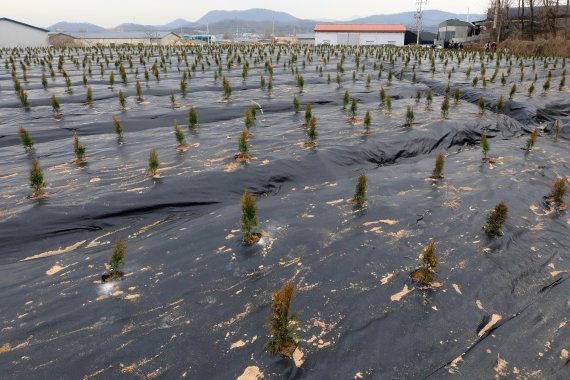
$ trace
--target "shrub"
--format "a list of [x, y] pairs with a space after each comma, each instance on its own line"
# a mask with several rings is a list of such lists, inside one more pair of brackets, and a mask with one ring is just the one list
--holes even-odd
[[27, 109], [28, 108], [30, 107], [30, 102], [29, 104], [28, 96], [27, 92], [23, 89], [20, 89], [18, 92], [18, 97], [20, 101], [22, 107]]
[[239, 154], [238, 152], [238, 157], [242, 159], [246, 159], [249, 158], [248, 149], [247, 138], [248, 140], [248, 134], [246, 131], [242, 131], [238, 140], [238, 148]]
[[354, 97], [352, 97], [350, 112], [352, 120], [356, 119], [356, 115], [358, 107], [356, 98]]
[[502, 114], [504, 111], [505, 105], [504, 101], [504, 97], [501, 95], [497, 103], [496, 109], [497, 111], [497, 113]]
[[26, 152], [32, 152], [34, 143], [29, 133], [28, 132], [24, 127], [20, 127], [19, 129], [19, 133], [20, 141], [23, 147], [25, 148]]
[[255, 237], [256, 235], [255, 230], [258, 226], [257, 212], [255, 198], [247, 191], [245, 191], [241, 199], [241, 227], [242, 239], [245, 244], [251, 244], [255, 242]]
[[114, 116], [112, 116], [112, 120], [114, 128], [114, 130], [118, 137], [121, 138], [123, 137], [123, 129], [121, 124], [119, 120]]
[[445, 94], [441, 107], [441, 114], [444, 119], [448, 119], [447, 118], [449, 114], [449, 97], [446, 95]]
[[435, 179], [439, 179], [443, 178], [443, 173], [445, 158], [444, 160], [444, 155], [441, 153], [439, 153], [436, 158], [434, 169], [432, 170], [432, 174], [431, 178]]
[[370, 130], [370, 127], [372, 119], [370, 111], [367, 111], [364, 118], [364, 124], [367, 134]]
[[125, 109], [126, 105], [126, 98], [123, 90], [119, 90], [118, 96], [120, 105], [122, 109]]
[[426, 104], [427, 108], [430, 108], [432, 104], [433, 100], [433, 93], [431, 88], [429, 88], [426, 94]]
[[484, 114], [485, 112], [486, 105], [485, 102], [484, 97], [481, 95], [479, 98], [478, 102], [478, 106], [481, 114]]
[[250, 129], [254, 122], [254, 118], [252, 114], [252, 110], [250, 109], [245, 109], [244, 112], [244, 124], [248, 131]]
[[382, 106], [385, 104], [387, 96], [385, 89], [382, 87], [381, 86], [380, 95], [380, 102]]
[[310, 119], [309, 123], [309, 127], [307, 131], [308, 145], [312, 147], [316, 146], [316, 141], [318, 134], [316, 129], [317, 127], [317, 121], [315, 117], [314, 116]]
[[528, 96], [531, 97], [532, 97], [533, 92], [534, 94], [535, 88], [534, 83], [531, 83], [531, 84], [528, 89]]
[[458, 105], [460, 101], [460, 92], [459, 88], [456, 88], [454, 92], [454, 99], [455, 105]]
[[77, 162], [81, 162], [85, 161], [85, 157], [86, 149], [84, 145], [79, 142], [79, 138], [78, 137], [77, 132], [74, 132], [73, 140], [73, 144], [74, 152], [76, 159]]
[[191, 107], [189, 111], [189, 127], [192, 129], [196, 128], [196, 127], [198, 124], [198, 117], [197, 112], [194, 107]]
[[408, 105], [407, 107], [406, 116], [406, 123], [405, 125], [409, 127], [413, 123], [415, 119], [414, 112], [412, 106]]
[[171, 108], [175, 108], [176, 104], [176, 99], [174, 91], [172, 89], [170, 90], [169, 91], [169, 97], [171, 105]]
[[178, 144], [178, 148], [179, 148], [186, 145], [186, 143], [184, 133], [181, 127], [175, 121], [174, 128], [174, 132], [176, 140]]
[[389, 95], [386, 99], [386, 109], [388, 113], [391, 113], [392, 109], [392, 101], [390, 96]]
[[135, 87], [137, 99], [140, 103], [143, 99], [142, 94], [142, 87], [139, 81], [137, 80], [135, 84]]
[[60, 111], [60, 104], [58, 100], [55, 95], [52, 95], [51, 98], [51, 104], [53, 112], [55, 115], [59, 115]]
[[486, 161], [488, 152], [490, 149], [488, 141], [487, 136], [484, 132], [481, 136], [481, 146], [484, 158]]
[[302, 93], [303, 92], [304, 84], [304, 77], [301, 75], [300, 74], [297, 78], [297, 86], [299, 87], [299, 91]]
[[436, 271], [438, 264], [438, 260], [435, 253], [435, 239], [432, 239], [429, 244], [427, 248], [423, 251], [421, 261], [422, 259], [422, 266], [432, 271]]
[[502, 229], [508, 217], [508, 206], [503, 202], [498, 203], [494, 209], [488, 214], [486, 222], [483, 229], [487, 234], [501, 236], [503, 235]]
[[230, 84], [227, 78], [224, 75], [223, 80], [223, 87], [225, 99], [228, 100], [230, 99], [232, 93], [232, 89]]
[[263, 92], [265, 89], [266, 83], [265, 79], [263, 75], [261, 75], [260, 80], [260, 87]]
[[93, 92], [91, 87], [87, 87], [86, 95], [86, 99], [85, 103], [88, 105], [91, 105], [93, 101]]
[[298, 98], [295, 96], [294, 95], [293, 104], [293, 109], [295, 114], [299, 113], [299, 108], [300, 106]]
[[148, 174], [151, 176], [156, 176], [158, 173], [159, 164], [160, 164], [156, 149], [154, 149], [154, 148], [150, 150], [148, 160]]
[[343, 97], [343, 109], [346, 109], [346, 107], [348, 104], [350, 100], [350, 98], [348, 90], [346, 90]]
[[126, 254], [126, 245], [122, 239], [118, 238], [115, 242], [108, 264], [110, 269], [110, 279], [118, 278], [123, 276], [122, 269], [124, 261]]
[[426, 249], [421, 253], [420, 267], [410, 274], [410, 277], [421, 286], [428, 286], [434, 281], [435, 277], [435, 273], [437, 269], [438, 261], [437, 257], [435, 253], [435, 239], [432, 239]]
[[114, 72], [111, 72], [111, 73], [109, 77], [109, 84], [111, 88], [114, 86], [115, 80], [114, 76]]
[[416, 103], [419, 103], [421, 99], [421, 91], [418, 89], [416, 89], [416, 93], [415, 97]]
[[310, 103], [306, 105], [305, 114], [305, 120], [307, 126], [312, 117], [312, 109]]
[[33, 159], [29, 174], [30, 186], [33, 192], [31, 196], [38, 196], [44, 194], [44, 190], [45, 185], [43, 172], [42, 171], [37, 160]]
[[48, 82], [47, 77], [44, 72], [43, 74], [42, 72], [41, 80], [42, 88], [45, 90], [49, 89], [48, 88]]
[[544, 82], [543, 87], [544, 92], [548, 92], [551, 86], [551, 81], [552, 80], [548, 79]]
[[517, 90], [517, 88], [516, 84], [513, 84], [511, 88], [509, 96], [509, 100], [512, 100]]
[[558, 204], [558, 205], [562, 205], [564, 202], [564, 198], [567, 192], [567, 188], [566, 186], [567, 184], [565, 178], [560, 178], [554, 181], [551, 193], [552, 200]]
[[362, 174], [358, 178], [355, 190], [355, 194], [353, 200], [354, 203], [359, 206], [363, 206], [364, 205], [366, 201], [367, 185], [367, 179], [366, 175]]
[[536, 142], [537, 136], [537, 130], [535, 129], [529, 136], [526, 142], [526, 147], [527, 151], [530, 151], [534, 146]]
[[289, 313], [291, 302], [293, 298], [295, 290], [295, 286], [290, 279], [284, 284], [282, 288], [272, 293], [272, 302], [268, 325], [271, 333], [270, 339], [266, 346], [269, 351], [274, 354], [280, 354], [288, 357], [292, 355], [296, 347], [296, 336], [293, 323], [295, 316]]

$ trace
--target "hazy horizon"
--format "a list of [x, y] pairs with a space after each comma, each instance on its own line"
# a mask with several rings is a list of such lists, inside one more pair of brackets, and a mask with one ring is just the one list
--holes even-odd
[[[152, 0], [124, 0], [120, 2], [85, 2], [70, 4], [69, 1], [55, 0], [48, 2], [44, 0], [28, 0], [25, 7], [15, 1], [4, 5], [0, 17], [6, 17], [41, 27], [46, 27], [62, 21], [92, 23], [109, 29], [123, 23], [132, 23], [152, 25], [165, 24], [179, 18], [195, 22], [211, 10], [245, 10], [253, 8], [264, 8], [288, 13], [301, 19], [321, 19], [344, 20], [380, 14], [390, 14], [417, 10], [417, 0], [407, 0], [399, 2], [391, 2], [383, 1], [373, 5], [369, 0], [352, 0], [347, 14], [345, 2], [332, 0], [327, 3], [328, 8], [323, 10], [323, 5], [316, 2], [305, 2], [294, 0], [277, 4], [263, 0], [248, 0], [240, 1], [238, 6], [235, 1], [225, 0], [214, 0], [199, 3], [180, 0], [170, 0], [162, 3]], [[424, 9], [435, 9], [460, 14], [484, 14], [490, 0], [473, 0], [462, 2], [447, 0], [429, 0]]]

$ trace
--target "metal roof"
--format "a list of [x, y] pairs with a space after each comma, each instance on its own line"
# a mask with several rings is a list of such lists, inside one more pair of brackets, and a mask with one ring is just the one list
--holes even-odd
[[357, 32], [366, 33], [403, 33], [406, 31], [406, 27], [402, 24], [316, 24], [314, 31], [317, 32], [352, 32], [359, 33]]
[[460, 19], [449, 19], [451, 20], [447, 20], [439, 24], [439, 28], [445, 27], [448, 26], [458, 26], [469, 27], [473, 27], [473, 24], [469, 22], [458, 20]]
[[24, 26], [35, 29], [41, 31], [45, 32], [49, 32], [48, 30], [31, 25], [21, 22], [4, 17], [2, 17], [1, 16], [0, 21], [6, 21], [10, 22]]
[[56, 34], [63, 34], [71, 37], [77, 39], [150, 39], [159, 38], [161, 39], [171, 34], [179, 38], [179, 36], [172, 32], [166, 32], [150, 31], [148, 32], [141, 31], [137, 32], [89, 32], [81, 33], [83, 32], [61, 33], [53, 33]]

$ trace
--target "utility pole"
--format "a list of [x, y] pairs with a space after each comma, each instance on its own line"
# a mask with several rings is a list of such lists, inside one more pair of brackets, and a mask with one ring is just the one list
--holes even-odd
[[420, 45], [421, 40], [420, 36], [422, 28], [423, 10], [423, 5], [426, 4], [427, 6], [427, 0], [417, 0], [418, 10], [416, 14], [416, 25], [417, 41], [417, 45]]

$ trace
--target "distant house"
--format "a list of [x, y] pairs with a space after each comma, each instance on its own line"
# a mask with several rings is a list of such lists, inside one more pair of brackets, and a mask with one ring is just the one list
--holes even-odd
[[47, 30], [7, 18], [0, 18], [0, 48], [27, 47], [41, 47], [48, 46], [48, 30]]
[[452, 43], [462, 43], [475, 41], [479, 41], [479, 28], [472, 23], [455, 19], [450, 19], [439, 24], [438, 31], [437, 43], [443, 45], [444, 41], [448, 41]]
[[306, 45], [315, 45], [315, 34], [313, 33], [306, 33], [304, 34], [296, 34], [295, 38], [296, 42], [296, 43]]
[[314, 29], [315, 33], [315, 44], [320, 45], [326, 44], [335, 45], [386, 45], [403, 46], [406, 28], [401, 24], [317, 24]]
[[55, 45], [60, 41], [67, 40], [67, 45], [73, 40], [73, 44], [81, 46], [106, 46], [129, 45], [172, 45], [181, 42], [181, 37], [172, 32], [160, 32], [150, 31], [146, 32], [142, 32], [101, 32], [79, 33], [56, 33], [50, 34], [50, 42]]

